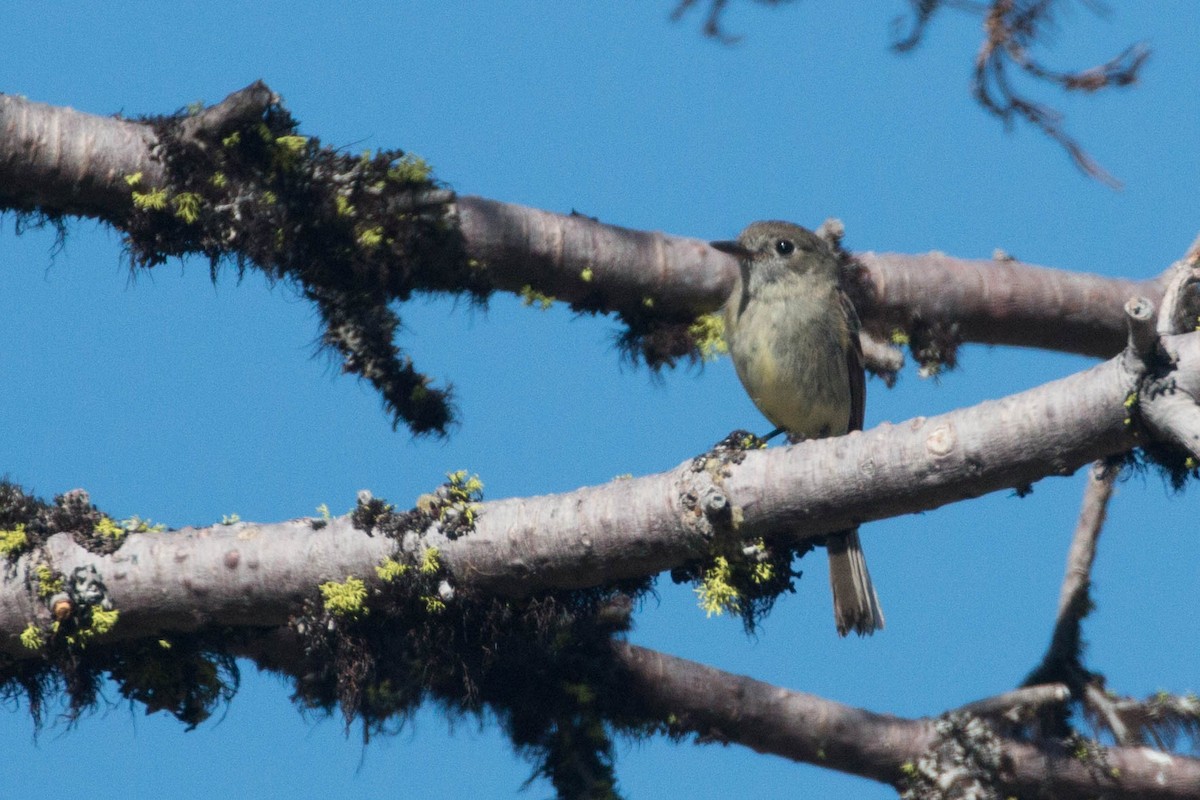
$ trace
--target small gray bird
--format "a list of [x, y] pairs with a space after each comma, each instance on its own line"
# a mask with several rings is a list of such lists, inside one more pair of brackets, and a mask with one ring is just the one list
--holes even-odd
[[[865, 383], [857, 313], [841, 287], [838, 258], [825, 240], [805, 228], [783, 221], [762, 221], [749, 225], [735, 241], [712, 242], [713, 247], [738, 257], [741, 274], [724, 308], [726, 340], [738, 375], [751, 399], [768, 420], [795, 440], [835, 436], [863, 428]], [[826, 536], [835, 619], [839, 634], [845, 636], [851, 629], [864, 636], [884, 627], [883, 617], [855, 528]]]

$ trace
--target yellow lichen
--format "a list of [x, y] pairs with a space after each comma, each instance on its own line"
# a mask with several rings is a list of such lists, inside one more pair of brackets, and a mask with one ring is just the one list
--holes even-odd
[[435, 547], [430, 547], [423, 551], [419, 569], [422, 574], [430, 575], [436, 573], [440, 567], [440, 551]]
[[555, 298], [533, 289], [533, 287], [527, 284], [520, 289], [519, 295], [522, 299], [523, 306], [533, 306], [536, 302], [542, 311], [549, 309], [553, 305]]
[[403, 563], [389, 556], [380, 564], [375, 567], [376, 573], [380, 579], [386, 582], [391, 582], [396, 580], [401, 577], [410, 569], [409, 565]]
[[117, 624], [119, 617], [119, 612], [117, 609], [107, 610], [97, 607], [93, 607], [91, 626], [89, 630], [91, 635], [101, 635], [109, 633]]
[[770, 582], [774, 577], [774, 570], [771, 562], [763, 561], [755, 564], [752, 569], [751, 576], [751, 580], [756, 584], [765, 584]]
[[407, 183], [422, 183], [428, 181], [432, 173], [431, 167], [419, 156], [409, 153], [398, 159], [388, 171], [388, 178], [396, 182]]
[[34, 570], [34, 577], [37, 584], [36, 592], [39, 597], [44, 600], [48, 599], [58, 593], [63, 591], [63, 582], [61, 578], [55, 576], [53, 571], [47, 564], [38, 564]]
[[728, 353], [728, 345], [724, 336], [725, 328], [723, 315], [711, 313], [699, 316], [688, 328], [688, 332], [694, 341], [703, 361], [710, 362]]
[[593, 270], [589, 267], [583, 269], [580, 274], [580, 277], [582, 281], [589, 283], [593, 280], [594, 276]]
[[44, 640], [40, 629], [35, 623], [30, 622], [22, 632], [19, 637], [22, 646], [30, 650], [38, 650], [43, 646]]
[[93, 532], [99, 537], [118, 541], [124, 537], [127, 533], [125, 529], [110, 518], [106, 516], [102, 516], [100, 520], [95, 524]]
[[[106, 610], [99, 606], [92, 606], [91, 611], [91, 621], [87, 627], [81, 628], [65, 637], [68, 644], [81, 647], [85, 647], [92, 638], [111, 632], [119, 620], [119, 611], [115, 609]], [[55, 620], [52, 630], [57, 633], [61, 626], [61, 620]]]
[[352, 619], [366, 614], [370, 610], [365, 607], [367, 592], [365, 583], [360, 579], [353, 577], [349, 577], [343, 582], [330, 581], [320, 585], [319, 589], [323, 597], [325, 610], [336, 616]]
[[29, 546], [29, 540], [24, 523], [18, 523], [13, 530], [0, 530], [0, 555], [13, 559]]
[[443, 506], [439, 514], [439, 519], [446, 519], [447, 510], [453, 508], [459, 513], [469, 527], [474, 527], [479, 507], [476, 501], [481, 500], [484, 486], [476, 473], [469, 476], [466, 470], [460, 470], [447, 474], [448, 503]]
[[147, 211], [153, 210], [156, 211], [164, 210], [168, 202], [168, 195], [165, 189], [161, 188], [157, 188], [147, 192], [132, 191], [132, 200], [136, 208]]
[[135, 515], [121, 521], [120, 524], [128, 533], [160, 532], [166, 530], [165, 524], [154, 524], [151, 520], [147, 519], [143, 520], [139, 516]]
[[308, 142], [308, 137], [297, 135], [284, 135], [276, 138], [275, 141], [276, 145], [290, 153], [298, 155], [304, 150]]
[[382, 227], [377, 226], [362, 231], [357, 235], [357, 240], [360, 245], [366, 248], [371, 248], [379, 246], [384, 241], [384, 235]]
[[694, 590], [698, 596], [700, 607], [706, 612], [706, 616], [722, 615], [727, 612], [740, 614], [741, 600], [738, 591], [730, 582], [731, 576], [731, 568], [727, 559], [721, 555], [714, 559], [714, 565], [705, 571], [700, 585]]
[[174, 215], [188, 224], [194, 223], [199, 217], [200, 206], [202, 199], [199, 195], [189, 192], [184, 192], [179, 194], [172, 199], [172, 203], [175, 209]]

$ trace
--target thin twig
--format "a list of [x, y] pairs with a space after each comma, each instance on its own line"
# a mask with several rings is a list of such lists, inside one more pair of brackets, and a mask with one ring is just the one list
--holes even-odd
[[[1102, 462], [1096, 462], [1090, 470], [1079, 518], [1069, 553], [1067, 566], [1061, 591], [1056, 624], [1055, 639], [1059, 638], [1061, 629], [1070, 626], [1076, 627], [1074, 638], [1078, 639], [1078, 628], [1082, 618], [1091, 607], [1089, 594], [1091, 569], [1094, 561], [1097, 542], [1106, 517], [1108, 503], [1111, 496], [1117, 469]], [[1081, 609], [1083, 613], [1072, 613]]]

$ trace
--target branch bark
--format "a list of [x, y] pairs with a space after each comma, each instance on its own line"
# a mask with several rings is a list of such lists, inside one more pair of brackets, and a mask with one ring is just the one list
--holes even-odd
[[[945, 414], [840, 437], [745, 453], [740, 463], [696, 459], [663, 474], [612, 482], [563, 494], [493, 501], [480, 505], [475, 530], [452, 541], [432, 532], [416, 546], [437, 546], [456, 583], [515, 597], [548, 588], [580, 588], [659, 573], [705, 555], [718, 528], [708, 515], [725, 507], [741, 519], [736, 535], [751, 540], [764, 536], [799, 541], [881, 518], [922, 511], [988, 492], [1025, 485], [1048, 475], [1069, 474], [1085, 463], [1130, 449], [1139, 442], [1127, 419], [1125, 401], [1137, 383], [1120, 356], [1083, 372], [1010, 397]], [[397, 546], [392, 540], [355, 531], [343, 517], [316, 531], [310, 519], [266, 525], [240, 524], [159, 534], [134, 534], [110, 557], [87, 552], [66, 535], [51, 537], [46, 553], [60, 573], [94, 566], [123, 616], [116, 637], [142, 636], [165, 630], [193, 630], [208, 625], [279, 625], [320, 582], [373, 575], [373, 568]], [[0, 581], [0, 650], [18, 658], [29, 655], [15, 639], [26, 624], [49, 613], [27, 590], [23, 577], [32, 564], [29, 555]], [[1177, 356], [1176, 382], [1183, 392], [1200, 388], [1200, 333], [1166, 339]]]
[[[917, 764], [942, 744], [938, 718], [911, 719], [873, 712], [802, 692], [791, 690], [619, 640], [613, 644], [613, 655], [629, 675], [628, 689], [650, 714], [671, 722], [676, 731], [695, 735], [699, 743], [733, 743], [767, 754], [840, 771], [899, 787]], [[1039, 746], [1010, 737], [994, 736], [1002, 769], [995, 777], [995, 788], [1007, 795], [1089, 800], [1094, 797], [1172, 800], [1195, 797], [1195, 786], [1200, 785], [1200, 761], [1143, 747], [1118, 747], [1102, 750], [1103, 764], [1092, 764], [1057, 746]], [[293, 631], [283, 628], [243, 647], [240, 655], [253, 659], [262, 668], [294, 675], [299, 669], [301, 648]], [[1043, 686], [1009, 692], [974, 702], [954, 711], [961, 718], [996, 715], [1014, 707], [1060, 702], [1066, 691], [1063, 686]]]
[[[850, 773], [892, 785], [903, 784], [903, 764], [914, 765], [939, 742], [933, 719], [912, 720], [869, 712], [815, 696], [786, 689], [629, 644], [616, 645], [619, 658], [634, 676], [632, 690], [662, 716], [673, 714], [700, 737], [736, 742], [761, 752]], [[1007, 796], [1073, 798], [1195, 798], [1200, 781], [1200, 760], [1168, 754], [1142, 747], [1117, 747], [1103, 751], [1104, 769], [1091, 765], [1067, 752], [998, 736], [1000, 770], [996, 788]]]
[[[956, 323], [966, 341], [1036, 347], [1106, 357], [1120, 350], [1125, 336], [1121, 305], [1131, 295], [1145, 295], [1156, 303], [1162, 295], [1161, 279], [1133, 282], [1039, 267], [1008, 260], [957, 259], [938, 253], [915, 255], [862, 253], [867, 294], [859, 311], [869, 329], [885, 332], [917, 318], [926, 323]], [[600, 288], [607, 309], [635, 306], [650, 296], [659, 312], [692, 315], [718, 309], [732, 285], [736, 265], [731, 256], [710, 249], [704, 241], [605, 225], [583, 216], [567, 216], [476, 197], [458, 197], [457, 211], [469, 256], [484, 264], [498, 289], [517, 292], [526, 285], [569, 302], [593, 303]], [[143, 187], [156, 187], [163, 182], [162, 165], [154, 159], [155, 134], [148, 124], [32, 102], [10, 95], [0, 95], [0, 207], [49, 214], [94, 217], [118, 226], [130, 209], [130, 189], [123, 178], [141, 172]], [[219, 106], [196, 117], [198, 126], [246, 111]], [[257, 83], [240, 94], [271, 97], [268, 87]]]

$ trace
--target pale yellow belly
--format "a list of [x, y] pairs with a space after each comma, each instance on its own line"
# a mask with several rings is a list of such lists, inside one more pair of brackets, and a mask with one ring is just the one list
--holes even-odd
[[814, 438], [845, 433], [849, 425], [849, 404], [828, 387], [813, 385], [812, 381], [798, 382], [796, 378], [813, 377], [807, 370], [798, 375], [796, 370], [784, 370], [770, 347], [749, 348], [735, 363], [739, 377], [754, 403], [772, 424], [802, 438]]

